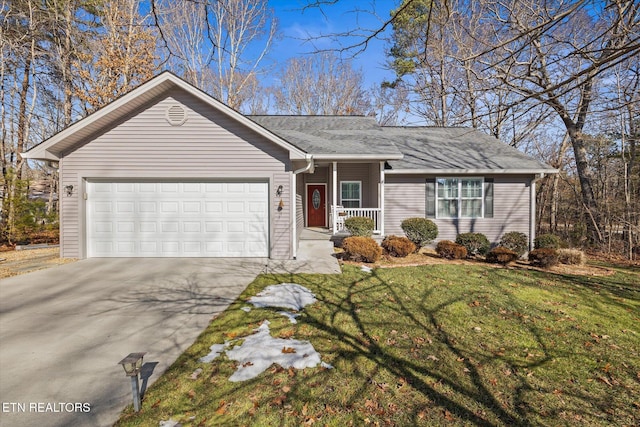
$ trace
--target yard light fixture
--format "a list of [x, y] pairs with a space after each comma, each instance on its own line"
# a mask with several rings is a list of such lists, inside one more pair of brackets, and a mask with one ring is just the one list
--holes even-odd
[[143, 358], [146, 352], [140, 352], [136, 353], [131, 353], [118, 363], [123, 367], [125, 374], [131, 378], [132, 393], [133, 397], [134, 409], [137, 413], [140, 409], [140, 397], [139, 380], [138, 376], [141, 370], [143, 362]]
[[65, 190], [67, 197], [69, 197], [73, 195], [73, 190], [74, 186], [72, 185], [67, 185], [63, 188], [65, 188]]
[[276, 196], [281, 196], [283, 192], [283, 185], [279, 185], [276, 191]]

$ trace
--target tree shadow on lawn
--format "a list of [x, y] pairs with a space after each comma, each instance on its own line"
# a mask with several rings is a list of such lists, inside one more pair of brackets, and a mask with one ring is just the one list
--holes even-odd
[[[595, 393], [582, 382], [571, 389], [563, 383], [572, 381], [571, 373], [560, 373], [561, 382], [538, 377], [539, 369], [551, 369], [558, 360], [585, 360], [590, 356], [584, 348], [556, 348], [551, 344], [555, 331], [544, 330], [549, 324], [536, 317], [544, 307], [529, 307], [528, 302], [509, 292], [509, 281], [518, 281], [520, 286], [540, 287], [539, 281], [547, 277], [543, 273], [515, 274], [506, 269], [472, 267], [462, 275], [453, 276], [461, 283], [447, 282], [450, 276], [429, 267], [408, 267], [400, 278], [391, 269], [377, 269], [368, 274], [349, 267], [342, 275], [262, 274], [244, 293], [167, 372], [158, 383], [170, 396], [162, 397], [163, 403], [145, 410], [165, 420], [174, 414], [204, 414], [201, 408], [208, 407], [208, 421], [245, 424], [254, 420], [252, 412], [261, 411], [268, 421], [278, 424], [304, 424], [308, 414], [328, 423], [349, 420], [411, 425], [471, 424], [481, 426], [510, 425], [570, 424], [578, 421], [577, 415], [594, 424], [632, 419], [632, 408], [613, 407], [618, 414], [606, 415], [611, 409], [606, 387], [601, 384], [603, 393]], [[256, 379], [230, 384], [228, 379], [235, 369], [235, 363], [223, 357], [208, 366], [196, 361], [207, 352], [207, 346], [237, 330], [239, 340], [266, 318], [273, 321], [272, 336], [291, 328], [297, 340], [308, 337], [324, 361], [334, 364], [335, 370], [316, 369], [297, 373], [273, 366]], [[304, 309], [297, 325], [290, 325], [275, 313], [280, 309], [253, 309], [248, 313], [240, 312], [247, 298], [268, 285], [293, 281], [313, 291], [319, 302]], [[205, 367], [201, 383], [181, 380], [198, 367]], [[525, 338], [512, 342], [504, 341], [504, 328], [512, 328]], [[194, 303], [191, 286], [187, 286], [180, 305]], [[403, 393], [383, 392], [393, 381], [402, 383]], [[565, 322], [561, 322], [562, 333], [586, 334]], [[484, 321], [481, 333], [469, 326], [479, 319]], [[136, 415], [129, 413], [121, 421], [135, 423]], [[189, 393], [172, 391], [180, 383]], [[151, 388], [148, 399], [160, 401]], [[583, 285], [586, 293], [593, 284], [588, 281]], [[610, 277], [609, 286], [621, 285]], [[163, 307], [167, 299], [161, 298], [156, 303]], [[226, 410], [232, 401], [238, 408]], [[307, 403], [316, 408], [307, 413]], [[558, 277], [569, 282], [575, 278]], [[567, 337], [580, 343], [581, 338]]]
[[[541, 383], [531, 376], [532, 370], [552, 362], [554, 358], [572, 356], [581, 351], [563, 352], [549, 349], [541, 326], [521, 315], [508, 315], [508, 321], [513, 327], [522, 329], [536, 344], [532, 346], [542, 353], [530, 359], [505, 355], [497, 349], [492, 350], [484, 346], [472, 347], [458, 335], [449, 332], [441, 314], [454, 304], [470, 304], [479, 296], [472, 293], [453, 297], [434, 305], [431, 300], [434, 292], [432, 287], [426, 286], [419, 301], [405, 302], [401, 284], [391, 283], [380, 270], [374, 270], [370, 276], [363, 275], [338, 292], [335, 286], [328, 286], [321, 280], [310, 280], [301, 284], [309, 287], [315, 292], [318, 299], [328, 307], [329, 316], [316, 316], [312, 309], [305, 314], [304, 322], [322, 332], [339, 340], [343, 346], [336, 358], [356, 362], [360, 356], [370, 360], [376, 367], [374, 371], [385, 370], [397, 377], [405, 379], [417, 392], [437, 406], [467, 422], [482, 426], [499, 425], [535, 425], [543, 418], [557, 416], [563, 405], [546, 405], [545, 409], [532, 406], [532, 395], [551, 395], [554, 391], [553, 385]], [[411, 360], [409, 348], [403, 355], [376, 335], [379, 325], [372, 324], [370, 311], [376, 307], [391, 311], [400, 324], [406, 322], [412, 329], [421, 331], [432, 338], [435, 345], [445, 348], [449, 358], [460, 363], [463, 375], [457, 375], [429, 360], [421, 359]], [[596, 408], [604, 411], [609, 403], [605, 401], [596, 401], [593, 396], [573, 389], [571, 403], [567, 409], [569, 413], [581, 414], [597, 419], [602, 417], [602, 413], [597, 413]], [[505, 389], [491, 387], [484, 366], [495, 363], [508, 366], [513, 387]], [[514, 297], [508, 299], [510, 314], [527, 312], [526, 303]], [[368, 388], [364, 383], [357, 393], [353, 393], [350, 404], [354, 404]], [[390, 295], [389, 300], [368, 300], [368, 295]], [[525, 350], [517, 342], [512, 349], [504, 342], [507, 352]], [[414, 408], [413, 421], [419, 423], [418, 408]], [[355, 324], [355, 330], [347, 330], [346, 321]]]

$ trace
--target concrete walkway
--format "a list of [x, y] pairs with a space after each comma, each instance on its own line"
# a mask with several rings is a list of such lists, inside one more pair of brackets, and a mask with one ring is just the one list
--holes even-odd
[[145, 368], [149, 384], [161, 375], [206, 327], [214, 316], [225, 309], [265, 267], [265, 259], [88, 259], [19, 276], [0, 280], [0, 425], [16, 427], [31, 426], [111, 426], [131, 399], [130, 382], [117, 362], [131, 352], [146, 351]]

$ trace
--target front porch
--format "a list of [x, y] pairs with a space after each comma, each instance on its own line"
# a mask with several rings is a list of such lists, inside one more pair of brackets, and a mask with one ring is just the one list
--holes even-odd
[[348, 233], [345, 227], [345, 220], [350, 217], [364, 217], [372, 219], [374, 223], [374, 229], [373, 231], [374, 235], [383, 235], [383, 224], [382, 220], [383, 216], [383, 211], [379, 208], [346, 208], [342, 206], [331, 206], [331, 230], [333, 230], [334, 234], [344, 233]]
[[380, 161], [358, 162], [316, 161], [313, 168], [298, 175], [296, 181], [297, 192], [301, 202], [303, 215], [303, 227], [311, 229], [325, 229], [333, 235], [349, 234], [345, 227], [345, 220], [351, 217], [358, 216], [370, 218], [374, 223], [374, 235], [384, 236], [384, 174], [385, 162]]

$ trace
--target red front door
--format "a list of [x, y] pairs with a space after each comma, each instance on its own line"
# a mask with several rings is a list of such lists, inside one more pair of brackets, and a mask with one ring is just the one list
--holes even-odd
[[307, 227], [326, 227], [326, 185], [307, 185]]

